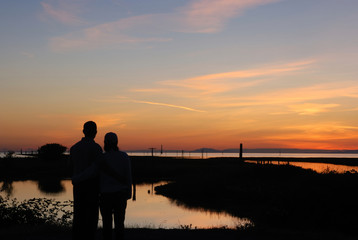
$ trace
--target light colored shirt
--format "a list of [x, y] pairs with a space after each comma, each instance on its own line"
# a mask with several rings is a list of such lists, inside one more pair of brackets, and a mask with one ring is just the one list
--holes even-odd
[[[102, 161], [100, 175], [100, 193], [110, 193], [123, 191], [127, 193], [127, 199], [131, 198], [132, 192], [132, 183], [131, 164], [130, 159], [126, 153], [121, 151], [109, 151], [104, 154]], [[105, 170], [109, 168], [111, 170]]]

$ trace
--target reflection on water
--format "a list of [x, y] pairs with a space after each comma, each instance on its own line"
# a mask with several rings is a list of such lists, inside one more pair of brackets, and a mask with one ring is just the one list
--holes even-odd
[[[320, 163], [300, 162], [289, 162], [290, 165], [301, 167], [305, 169], [311, 169], [319, 173], [327, 172], [331, 171], [335, 171], [339, 173], [343, 173], [347, 171], [357, 171], [358, 173], [358, 166], [352, 166], [340, 165], [324, 163]], [[286, 164], [286, 162], [281, 162], [283, 161], [278, 162], [276, 161], [272, 161], [269, 163], [276, 164]], [[246, 162], [257, 163], [257, 161], [249, 160], [244, 161]]]
[[343, 173], [347, 171], [353, 171], [351, 170], [358, 171], [358, 167], [356, 166], [352, 166], [338, 165], [332, 164], [314, 163], [295, 162], [292, 162], [291, 165], [298, 166], [307, 169], [311, 169], [315, 171], [320, 173], [332, 171], [335, 171], [339, 173]]
[[140, 227], [150, 227], [171, 228], [175, 228], [189, 226], [201, 228], [218, 227], [226, 226], [230, 228], [234, 228], [246, 223], [249, 220], [235, 218], [223, 213], [216, 213], [191, 209], [186, 209], [175, 204], [165, 197], [159, 195], [155, 195], [154, 188], [161, 184], [148, 184], [136, 186], [137, 198], [136, 202], [129, 203], [127, 209], [126, 222], [127, 226]]
[[[125, 225], [128, 227], [177, 228], [189, 226], [201, 228], [222, 227], [234, 228], [249, 223], [249, 220], [232, 217], [224, 213], [216, 213], [203, 210], [187, 209], [178, 206], [165, 197], [160, 195], [155, 195], [154, 188], [163, 183], [152, 184], [136, 185], [136, 201], [130, 200], [128, 202]], [[72, 189], [72, 185], [70, 180], [63, 180], [55, 184], [57, 191], [61, 185], [61, 191], [56, 193], [44, 192], [42, 184], [49, 184], [42, 182], [40, 191], [40, 184], [35, 181], [15, 181], [10, 183], [0, 182], [1, 190], [0, 195], [4, 197], [8, 195], [8, 191], [4, 189], [11, 189], [10, 197], [22, 201], [26, 199], [37, 198], [49, 198], [58, 201], [62, 201], [73, 200]], [[54, 190], [52, 185], [50, 190]], [[45, 189], [49, 190], [46, 185]]]
[[65, 189], [61, 182], [61, 179], [46, 178], [38, 181], [37, 186], [38, 184], [38, 189], [43, 193], [50, 195], [59, 194], [61, 194]]
[[13, 192], [13, 181], [9, 180], [5, 180], [2, 184], [2, 187], [0, 189], [1, 194], [2, 192], [4, 193], [4, 197], [11, 197]]

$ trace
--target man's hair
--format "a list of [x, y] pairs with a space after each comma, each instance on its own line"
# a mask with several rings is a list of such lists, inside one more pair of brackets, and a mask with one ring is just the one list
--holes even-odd
[[91, 121], [87, 121], [84, 125], [83, 128], [83, 132], [86, 137], [92, 137], [94, 138], [96, 136], [97, 132], [97, 126], [95, 122]]

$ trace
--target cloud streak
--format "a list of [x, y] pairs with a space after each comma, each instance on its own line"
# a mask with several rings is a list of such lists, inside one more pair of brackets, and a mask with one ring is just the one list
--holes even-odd
[[41, 2], [41, 4], [45, 14], [55, 20], [63, 24], [68, 25], [81, 25], [86, 24], [86, 21], [85, 21], [77, 16], [76, 13], [78, 9], [79, 8], [75, 7], [73, 3], [66, 1], [63, 1], [59, 2], [60, 6], [58, 7], [54, 7], [54, 6], [50, 4], [45, 2]]
[[221, 31], [222, 29], [229, 20], [243, 13], [250, 8], [254, 8], [259, 6], [268, 4], [278, 2], [278, 0], [230, 0], [221, 1], [215, 0], [199, 0], [197, 1], [193, 1], [187, 6], [178, 13], [181, 17], [182, 31], [192, 32], [207, 33], [212, 33]]
[[316, 118], [324, 114], [325, 117], [338, 119], [344, 116], [344, 112], [357, 112], [357, 108], [351, 103], [358, 99], [358, 89], [354, 82], [345, 81], [347, 82], [319, 84], [307, 87], [296, 88], [276, 90], [275, 91], [271, 90], [267, 92], [248, 96], [236, 97], [223, 96], [209, 99], [205, 101], [205, 107], [212, 109], [221, 109], [222, 111], [229, 110], [233, 112], [239, 110], [241, 115], [245, 113], [246, 116], [260, 114], [267, 114], [273, 117], [281, 115], [284, 118], [295, 115], [300, 116], [311, 116]]
[[[241, 14], [248, 9], [276, 2], [279, 0], [227, 0], [223, 1], [211, 0], [194, 0], [185, 6], [168, 13], [156, 14], [149, 14], [123, 18], [116, 21], [93, 25], [92, 27], [84, 29], [61, 36], [55, 37], [50, 39], [50, 47], [55, 51], [86, 50], [101, 48], [106, 46], [124, 44], [128, 44], [148, 42], [160, 42], [173, 40], [171, 37], [143, 37], [152, 35], [154, 31], [158, 35], [167, 35], [175, 32], [215, 33], [221, 31], [230, 18], [231, 19]], [[45, 13], [63, 24], [70, 24], [74, 25], [83, 24], [83, 21], [65, 7], [57, 9], [47, 3], [43, 2], [42, 5]], [[141, 37], [135, 37], [139, 32]]]
[[[272, 65], [264, 67], [260, 67], [246, 70], [218, 73], [205, 75], [179, 80], [171, 80], [158, 82], [161, 86], [178, 87], [185, 89], [190, 89], [200, 91], [200, 93], [205, 95], [218, 93], [222, 93], [238, 89], [242, 89], [256, 86], [265, 82], [286, 74], [294, 74], [311, 66], [316, 60], [306, 60], [308, 61], [295, 62], [278, 65]], [[145, 90], [136, 90], [140, 92]]]
[[133, 102], [137, 103], [141, 103], [145, 104], [154, 105], [164, 106], [166, 107], [177, 108], [190, 111], [199, 112], [207, 112], [205, 111], [196, 109], [188, 107], [176, 105], [163, 103], [153, 102], [147, 101], [143, 101], [133, 100]]
[[292, 111], [297, 113], [300, 115], [316, 115], [316, 114], [330, 111], [330, 109], [339, 107], [341, 105], [339, 104], [326, 104], [308, 103], [305, 103], [301, 104], [293, 105], [289, 106], [292, 110]]
[[133, 28], [143, 23], [148, 23], [152, 17], [149, 15], [143, 15], [145, 16], [134, 17], [112, 22], [101, 24], [68, 34], [64, 36], [56, 37], [50, 39], [50, 46], [52, 50], [57, 51], [87, 50], [101, 48], [120, 46], [124, 44], [134, 44], [148, 42], [162, 42], [171, 41], [171, 38], [156, 38], [150, 37], [146, 38], [140, 37], [133, 37], [126, 33], [126, 30]]

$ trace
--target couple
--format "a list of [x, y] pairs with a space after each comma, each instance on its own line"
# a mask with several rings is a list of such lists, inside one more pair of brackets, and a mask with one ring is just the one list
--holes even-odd
[[105, 135], [104, 144], [105, 153], [103, 155], [102, 148], [94, 140], [97, 133], [97, 128], [96, 123], [92, 121], [87, 121], [83, 127], [83, 132], [85, 136], [70, 149], [70, 158], [73, 165], [73, 174], [72, 181], [73, 185], [74, 207], [73, 230], [73, 240], [88, 239], [95, 239], [97, 227], [99, 211], [100, 208], [103, 224], [103, 240], [112, 239], [112, 214], [114, 215], [116, 239], [123, 239], [124, 233], [124, 227], [125, 211], [127, 204], [127, 200], [131, 198], [132, 189], [131, 166], [130, 159], [126, 153], [118, 150], [118, 139], [116, 134], [111, 132]]

